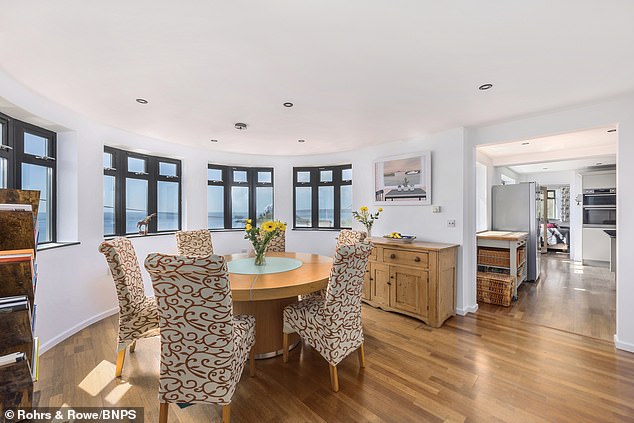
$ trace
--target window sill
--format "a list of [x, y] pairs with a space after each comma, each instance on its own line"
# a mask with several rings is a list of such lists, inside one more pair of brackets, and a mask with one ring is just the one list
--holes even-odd
[[245, 228], [237, 228], [233, 229], [209, 229], [209, 231], [213, 233], [224, 232], [244, 232], [245, 230]]
[[77, 245], [81, 245], [80, 244], [79, 240], [75, 242], [64, 242], [48, 243], [40, 245], [37, 246], [37, 251], [44, 251], [53, 249], [60, 248]]
[[352, 229], [350, 228], [342, 227], [344, 228], [292, 228], [293, 231], [306, 231], [325, 232], [339, 232], [346, 229]]
[[130, 234], [123, 236], [116, 236], [118, 235], [110, 236], [106, 236], [105, 235], [104, 240], [111, 240], [119, 237], [130, 238], [138, 238], [153, 237], [157, 236], [174, 235], [178, 231], [170, 231], [168, 232], [149, 233], [146, 235], [134, 234]]

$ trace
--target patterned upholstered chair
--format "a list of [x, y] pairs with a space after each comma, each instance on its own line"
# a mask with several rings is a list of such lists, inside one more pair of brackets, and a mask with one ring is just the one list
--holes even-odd
[[336, 393], [339, 389], [336, 365], [357, 348], [360, 366], [365, 367], [363, 343], [363, 332], [361, 318], [361, 296], [365, 272], [369, 256], [374, 245], [365, 241], [355, 244], [338, 248], [335, 255], [325, 296], [312, 296], [286, 307], [283, 312], [283, 332], [284, 362], [288, 362], [288, 334], [296, 332], [306, 342], [318, 351], [329, 363], [330, 369], [331, 387]]
[[269, 243], [267, 250], [269, 252], [284, 252], [286, 251], [285, 242], [285, 231], [281, 231], [274, 237], [273, 237]]
[[161, 331], [161, 359], [159, 383], [160, 423], [167, 422], [168, 403], [214, 403], [223, 405], [223, 422], [228, 422], [230, 415], [230, 403], [246, 361], [250, 357], [250, 375], [255, 375], [254, 356], [252, 348], [255, 342], [255, 317], [246, 315], [233, 315], [232, 298], [226, 264], [223, 258], [215, 255], [200, 258], [152, 253], [145, 259], [145, 266], [151, 276], [159, 311], [159, 319]]
[[193, 257], [206, 257], [213, 254], [213, 247], [211, 233], [206, 229], [200, 229], [202, 230], [182, 231], [176, 232], [177, 251], [179, 255]]
[[130, 345], [130, 352], [134, 352], [135, 345], [137, 339], [155, 336], [159, 334], [159, 319], [155, 299], [145, 296], [141, 271], [134, 248], [130, 240], [126, 238], [117, 238], [100, 243], [99, 251], [104, 254], [114, 280], [119, 304], [119, 328], [115, 377], [120, 377], [125, 357], [126, 347]]
[[341, 230], [337, 238], [336, 247], [337, 248], [344, 245], [352, 245], [362, 241], [366, 237], [365, 233], [353, 230], [343, 229], [345, 230]]

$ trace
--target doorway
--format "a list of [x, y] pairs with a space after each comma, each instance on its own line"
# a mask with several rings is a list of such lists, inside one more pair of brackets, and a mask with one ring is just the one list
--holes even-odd
[[[616, 188], [616, 153], [617, 137], [614, 126], [590, 129], [554, 136], [480, 146], [476, 150], [477, 164], [476, 185], [481, 192], [484, 179], [488, 181], [486, 193], [490, 195], [492, 186], [514, 183], [536, 182], [540, 186], [537, 210], [541, 271], [537, 281], [521, 283], [517, 290], [517, 298], [509, 307], [478, 301], [478, 307], [481, 312], [611, 341], [616, 330], [616, 292], [615, 273], [610, 271], [610, 236], [604, 233], [602, 228], [584, 225], [584, 190], [603, 188]], [[485, 220], [489, 222], [488, 228], [495, 227], [495, 217], [489, 198], [486, 209], [480, 206], [481, 194], [477, 194], [476, 221], [480, 230]], [[588, 144], [598, 148], [591, 150], [601, 154], [585, 155], [582, 151]]]

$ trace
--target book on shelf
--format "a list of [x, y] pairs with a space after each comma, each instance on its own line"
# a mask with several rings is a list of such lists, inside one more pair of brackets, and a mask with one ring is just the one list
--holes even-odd
[[11, 353], [0, 357], [0, 373], [0, 404], [0, 409], [5, 409], [23, 407], [32, 407], [33, 385], [32, 373], [25, 353], [20, 352], [16, 354]]
[[37, 304], [34, 304], [32, 307], [33, 312], [32, 313], [31, 325], [32, 333], [35, 333], [36, 320], [37, 316]]
[[35, 337], [33, 347], [33, 354], [31, 362], [31, 371], [33, 381], [37, 381], [39, 378], [39, 354], [40, 342], [39, 337]]
[[0, 255], [0, 297], [20, 295], [24, 295], [28, 297], [31, 306], [33, 305], [35, 292], [36, 276], [32, 260], [10, 261], [3, 261]]
[[0, 250], [11, 250], [30, 249], [35, 251], [36, 247], [35, 231], [36, 227], [33, 213], [28, 211], [6, 211], [0, 210]]
[[[20, 307], [27, 303], [28, 298], [24, 295], [14, 296], [4, 297], [0, 298], [0, 311], [11, 308], [11, 307], [16, 306]], [[4, 312], [8, 312], [12, 310], [8, 310]]]
[[0, 344], [1, 352], [5, 354], [16, 352], [24, 352], [30, 361], [33, 351], [33, 341], [32, 318], [29, 300], [26, 296], [20, 296], [18, 297], [10, 297], [0, 302]]
[[0, 204], [27, 204], [31, 205], [31, 209], [33, 213], [34, 217], [37, 217], [39, 207], [40, 197], [40, 191], [30, 190], [6, 189], [0, 189]]
[[16, 262], [33, 260], [34, 256], [34, 249], [19, 249], [15, 250], [11, 249], [7, 249], [5, 250], [0, 250], [0, 262]]
[[4, 355], [0, 357], [0, 367], [15, 363], [22, 360], [25, 360], [26, 358], [25, 354], [22, 352], [15, 352], [17, 353], [12, 353]]
[[27, 211], [32, 212], [32, 206], [29, 204], [12, 204], [0, 203], [0, 211]]

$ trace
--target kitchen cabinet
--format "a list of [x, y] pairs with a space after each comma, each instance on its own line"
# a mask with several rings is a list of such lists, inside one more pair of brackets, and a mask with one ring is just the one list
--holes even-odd
[[601, 262], [610, 262], [610, 238], [605, 233], [603, 228], [583, 228], [582, 233], [582, 258], [584, 263]]
[[375, 246], [371, 256], [366, 274], [362, 300], [372, 306], [414, 317], [434, 327], [440, 327], [445, 320], [455, 314], [456, 256], [458, 246], [453, 244], [427, 243], [418, 242], [408, 244], [376, 238], [371, 238]]

